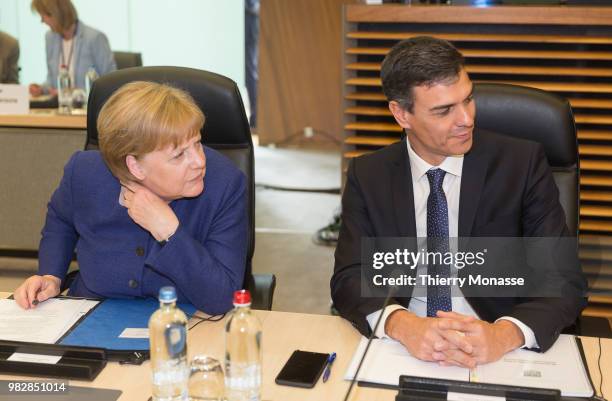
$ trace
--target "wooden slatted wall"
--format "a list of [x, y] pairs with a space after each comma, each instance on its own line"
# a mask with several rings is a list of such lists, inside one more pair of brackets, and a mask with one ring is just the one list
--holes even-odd
[[612, 317], [612, 8], [574, 7], [513, 7], [481, 8], [438, 6], [376, 6], [352, 5], [345, 8], [344, 39], [344, 168], [349, 159], [372, 151], [399, 140], [402, 131], [392, 118], [381, 90], [380, 64], [392, 45], [402, 39], [425, 34], [447, 39], [460, 49], [466, 58], [468, 71], [473, 82], [503, 82], [533, 87], [557, 93], [568, 98], [574, 111], [578, 132], [581, 171], [580, 202], [580, 258], [590, 286], [590, 304], [584, 314]]

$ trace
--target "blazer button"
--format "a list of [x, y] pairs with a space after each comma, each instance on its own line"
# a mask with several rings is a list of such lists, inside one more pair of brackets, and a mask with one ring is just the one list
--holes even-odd
[[134, 289], [138, 287], [138, 281], [131, 279], [130, 279], [128, 283], [128, 284], [130, 288]]
[[140, 246], [136, 248], [136, 252], [137, 256], [141, 257], [144, 256], [144, 248]]

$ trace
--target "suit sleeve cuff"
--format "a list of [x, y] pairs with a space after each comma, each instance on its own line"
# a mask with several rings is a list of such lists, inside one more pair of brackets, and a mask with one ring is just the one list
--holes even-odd
[[521, 331], [524, 337], [525, 341], [521, 348], [538, 349], [539, 347], [534, 333], [532, 329], [525, 324], [519, 320], [515, 318], [507, 316], [504, 316], [496, 320], [496, 322], [500, 320], [506, 320], [511, 322], [515, 324]]
[[373, 312], [366, 316], [366, 319], [372, 331], [373, 330], [379, 317], [382, 312], [383, 316], [380, 323], [378, 328], [374, 334], [378, 338], [391, 338], [386, 335], [385, 330], [385, 325], [386, 321], [390, 314], [400, 309], [407, 309], [395, 303], [394, 305], [389, 305], [383, 310], [381, 309], [377, 311]]

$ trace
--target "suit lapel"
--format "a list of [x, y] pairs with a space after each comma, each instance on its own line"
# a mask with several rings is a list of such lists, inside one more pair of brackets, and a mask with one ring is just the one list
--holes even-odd
[[486, 154], [483, 150], [483, 146], [478, 139], [478, 133], [474, 131], [474, 143], [472, 149], [465, 156], [462, 172], [460, 194], [459, 210], [458, 233], [459, 237], [466, 237], [471, 236], [472, 229], [482, 193], [488, 165]]
[[416, 237], [416, 228], [414, 206], [414, 200], [412, 179], [406, 141], [405, 138], [401, 143], [395, 158], [389, 162], [389, 166], [391, 174], [392, 206], [395, 214], [398, 236], [407, 237]]

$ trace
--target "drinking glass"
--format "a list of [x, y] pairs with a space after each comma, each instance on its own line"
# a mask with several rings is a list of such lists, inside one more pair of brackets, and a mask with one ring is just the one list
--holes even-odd
[[225, 389], [224, 382], [224, 375], [219, 361], [211, 357], [202, 355], [197, 355], [190, 361], [190, 374], [188, 382], [188, 387], [189, 399], [193, 401], [223, 401]]

